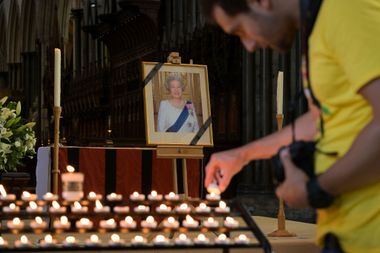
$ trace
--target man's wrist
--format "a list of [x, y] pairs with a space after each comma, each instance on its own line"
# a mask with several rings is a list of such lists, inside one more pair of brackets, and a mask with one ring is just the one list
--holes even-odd
[[326, 208], [330, 206], [333, 202], [334, 201], [334, 197], [329, 193], [323, 189], [320, 185], [317, 177], [313, 177], [308, 181], [306, 185], [308, 197], [309, 205], [314, 208]]

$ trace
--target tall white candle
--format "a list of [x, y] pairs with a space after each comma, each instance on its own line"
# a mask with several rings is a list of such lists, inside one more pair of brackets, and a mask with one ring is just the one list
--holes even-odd
[[61, 87], [61, 50], [57, 48], [55, 48], [54, 53], [54, 106], [56, 107], [60, 107], [60, 103]]
[[283, 76], [283, 72], [281, 71], [279, 71], [277, 81], [277, 113], [278, 115], [282, 115], [283, 113], [283, 81], [284, 77]]

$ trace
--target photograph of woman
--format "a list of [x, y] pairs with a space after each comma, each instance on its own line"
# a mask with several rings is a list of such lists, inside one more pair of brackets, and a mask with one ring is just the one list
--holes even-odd
[[165, 83], [165, 87], [170, 94], [169, 98], [161, 101], [159, 107], [157, 123], [157, 132], [176, 132], [189, 133], [193, 132], [195, 133], [199, 130], [199, 126], [196, 112], [194, 106], [193, 102], [189, 100], [185, 100], [183, 97], [183, 93], [185, 89], [185, 85], [183, 79], [179, 75], [171, 74], [166, 78]]

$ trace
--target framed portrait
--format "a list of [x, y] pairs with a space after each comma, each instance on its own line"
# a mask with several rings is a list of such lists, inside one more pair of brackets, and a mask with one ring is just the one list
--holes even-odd
[[[147, 145], [189, 145], [200, 129], [211, 115], [207, 65], [183, 64], [172, 64], [168, 63], [163, 65], [144, 88], [144, 101]], [[196, 144], [200, 146], [213, 146], [212, 126], [210, 125]], [[143, 80], [147, 76], [158, 63], [156, 62], [142, 62], [143, 76]]]

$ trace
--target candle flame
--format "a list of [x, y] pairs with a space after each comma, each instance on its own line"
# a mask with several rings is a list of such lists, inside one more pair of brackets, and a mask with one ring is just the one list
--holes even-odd
[[77, 209], [81, 209], [82, 208], [81, 204], [77, 201], [74, 202], [74, 207]]
[[208, 206], [204, 203], [200, 203], [199, 206], [199, 208], [204, 209], [208, 208], [206, 207]]
[[99, 241], [99, 237], [95, 234], [92, 234], [90, 238], [91, 242], [97, 243]]
[[16, 217], [15, 217], [12, 222], [14, 225], [19, 225], [21, 222], [20, 218]]
[[16, 209], [16, 205], [13, 203], [12, 202], [9, 206], [9, 208], [13, 210]]
[[164, 210], [168, 209], [166, 208], [168, 207], [164, 204], [161, 204], [159, 207], [159, 209]]
[[220, 234], [218, 237], [219, 240], [226, 240], [227, 238], [228, 237], [224, 234]]
[[48, 192], [43, 196], [46, 198], [52, 198], [53, 196], [54, 195], [50, 192]]
[[56, 201], [54, 201], [53, 200], [52, 205], [54, 209], [59, 209], [60, 208], [60, 204]]
[[223, 209], [227, 207], [226, 203], [224, 201], [220, 201], [219, 203], [219, 207]]
[[68, 218], [65, 216], [61, 216], [60, 219], [61, 224], [67, 224], [68, 222]]
[[106, 222], [106, 224], [111, 225], [115, 224], [115, 220], [112, 218], [110, 220], [109, 218]]
[[135, 197], [139, 197], [139, 193], [135, 191], [135, 193], [134, 191], [132, 195]]
[[156, 241], [160, 242], [164, 242], [166, 239], [166, 237], [162, 235], [157, 235], [155, 239], [156, 239]]
[[7, 194], [3, 185], [1, 183], [0, 185], [0, 192], [1, 196], [6, 197], [7, 195]]
[[154, 217], [153, 216], [149, 216], [146, 218], [146, 222], [150, 223], [154, 223], [155, 221]]
[[234, 223], [235, 221], [235, 219], [231, 217], [226, 217], [226, 222], [230, 223]]
[[27, 244], [28, 243], [28, 239], [26, 235], [22, 235], [20, 239], [21, 243], [23, 244]]
[[143, 242], [144, 240], [145, 239], [141, 236], [140, 235], [136, 235], [134, 238], [135, 241], [138, 242]]
[[5, 245], [5, 243], [4, 239], [0, 236], [0, 245]]
[[240, 234], [238, 237], [239, 240], [243, 241], [247, 240], [247, 236], [244, 234]]
[[95, 204], [97, 209], [102, 209], [103, 207], [102, 203], [98, 200], [97, 199]]
[[176, 197], [174, 196], [177, 195], [173, 192], [171, 192], [168, 194], [170, 198]]
[[189, 206], [185, 203], [183, 203], [180, 205], [180, 209], [187, 209], [188, 207]]
[[28, 198], [32, 195], [27, 191], [23, 191], [22, 196], [22, 197], [27, 198]]
[[208, 220], [208, 222], [212, 223], [215, 222], [215, 221], [213, 217], [209, 217]]
[[42, 224], [43, 222], [42, 218], [38, 216], [34, 218], [36, 219], [35, 220], [37, 224]]
[[180, 234], [179, 237], [180, 240], [187, 240], [187, 238], [186, 234]]
[[117, 196], [117, 194], [115, 193], [111, 193], [110, 196], [110, 198], [116, 198]]
[[90, 192], [88, 196], [90, 197], [88, 198], [96, 198], [96, 193], [94, 192]]
[[127, 216], [125, 219], [125, 221], [129, 224], [133, 223], [134, 220], [133, 219], [131, 216]]
[[168, 220], [169, 223], [174, 223], [175, 222], [175, 218], [173, 217], [169, 217]]
[[32, 201], [29, 203], [30, 208], [33, 209], [37, 209], [38, 205], [37, 206], [36, 202]]
[[157, 191], [153, 190], [151, 193], [151, 196], [156, 197], [157, 195]]
[[81, 218], [80, 221], [81, 224], [84, 225], [89, 225], [90, 224], [90, 220], [87, 218]]
[[117, 234], [112, 234], [111, 239], [113, 242], [119, 242], [120, 240], [120, 236]]
[[72, 243], [70, 244], [75, 243], [76, 240], [74, 236], [67, 236], [65, 240], [67, 243]]
[[70, 173], [71, 173], [75, 172], [75, 168], [73, 166], [69, 165], [67, 165], [66, 170]]
[[45, 242], [48, 243], [52, 243], [53, 241], [53, 239], [51, 235], [49, 234], [47, 234], [44, 239]]
[[186, 221], [189, 223], [194, 223], [194, 219], [189, 215], [186, 216]]
[[201, 241], [205, 241], [206, 239], [205, 235], [203, 234], [199, 234], [197, 237], [197, 239]]

